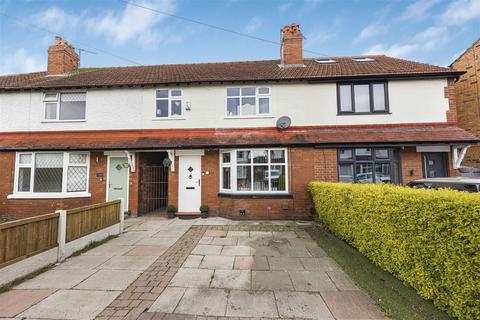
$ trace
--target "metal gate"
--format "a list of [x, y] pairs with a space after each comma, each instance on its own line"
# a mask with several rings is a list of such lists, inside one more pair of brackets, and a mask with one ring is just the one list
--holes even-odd
[[141, 166], [140, 179], [139, 214], [143, 214], [154, 211], [158, 211], [166, 208], [168, 204], [168, 167], [160, 166]]

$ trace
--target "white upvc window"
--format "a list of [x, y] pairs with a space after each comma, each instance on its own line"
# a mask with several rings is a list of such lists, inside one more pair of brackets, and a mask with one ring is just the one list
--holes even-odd
[[220, 188], [221, 192], [241, 193], [288, 193], [288, 168], [287, 149], [271, 148], [273, 149], [244, 149], [226, 150], [220, 152]]
[[183, 117], [182, 89], [160, 89], [155, 92], [156, 107], [155, 116], [157, 118], [168, 118]]
[[9, 197], [13, 198], [17, 197], [34, 198], [55, 198], [85, 196], [89, 196], [88, 192], [89, 178], [89, 152], [56, 152], [18, 152], [16, 155], [16, 162], [13, 194]]
[[48, 92], [44, 94], [43, 102], [44, 100], [44, 121], [84, 121], [86, 118], [86, 92], [68, 92], [64, 93], [52, 92]]
[[266, 116], [271, 115], [271, 96], [270, 98], [271, 91], [269, 87], [233, 87], [227, 88], [226, 109], [227, 117], [245, 117]]

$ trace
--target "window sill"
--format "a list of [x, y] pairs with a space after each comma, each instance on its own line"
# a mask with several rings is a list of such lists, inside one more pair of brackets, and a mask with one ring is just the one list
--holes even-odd
[[162, 118], [153, 118], [152, 121], [158, 121], [175, 120], [186, 120], [186, 118], [184, 117], [166, 117]]
[[91, 194], [87, 192], [80, 192], [76, 193], [50, 193], [52, 194], [46, 193], [24, 193], [26, 194], [19, 193], [11, 194], [7, 196], [7, 199], [53, 199], [74, 198], [80, 198], [91, 197]]
[[228, 198], [247, 199], [286, 199], [293, 198], [293, 195], [290, 193], [237, 193], [231, 192], [233, 193], [225, 192], [220, 192], [219, 194], [218, 192], [218, 197]]
[[392, 114], [391, 112], [387, 111], [385, 112], [363, 112], [353, 113], [355, 112], [347, 113], [348, 112], [342, 113], [337, 113], [337, 116], [348, 116], [365, 115], [385, 115]]
[[253, 116], [226, 116], [225, 119], [245, 119], [268, 118], [274, 118], [274, 116], [272, 115], [257, 115]]
[[40, 122], [43, 123], [67, 123], [82, 122], [86, 122], [86, 120], [44, 120]]

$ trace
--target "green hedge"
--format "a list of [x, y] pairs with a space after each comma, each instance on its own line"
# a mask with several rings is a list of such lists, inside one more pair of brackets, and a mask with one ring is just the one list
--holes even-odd
[[480, 195], [449, 190], [428, 190], [381, 184], [362, 185], [358, 184], [311, 182], [308, 187], [317, 212], [321, 220], [326, 223], [335, 234], [355, 247], [381, 268], [393, 274], [407, 284], [413, 287], [423, 297], [431, 300], [440, 308], [461, 319], [480, 319]]

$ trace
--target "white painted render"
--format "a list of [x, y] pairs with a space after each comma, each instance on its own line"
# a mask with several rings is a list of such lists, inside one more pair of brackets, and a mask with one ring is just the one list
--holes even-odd
[[[239, 85], [182, 86], [183, 100], [184, 116], [180, 119], [155, 119], [155, 88], [133, 89], [96, 89], [87, 91], [86, 120], [81, 122], [44, 122], [44, 107], [41, 92], [0, 93], [0, 131], [36, 131], [125, 129], [198, 128], [261, 127], [274, 125], [279, 116], [291, 116], [293, 126], [339, 125], [399, 123], [445, 122], [448, 108], [448, 101], [444, 96], [444, 88], [447, 84], [447, 79], [431, 79], [429, 80], [393, 80], [388, 82], [390, 114], [360, 115], [337, 115], [336, 83], [306, 84], [308, 83], [260, 84], [271, 88], [271, 116], [243, 118], [226, 118], [226, 88]], [[191, 111], [185, 110], [187, 102], [191, 105]]]

